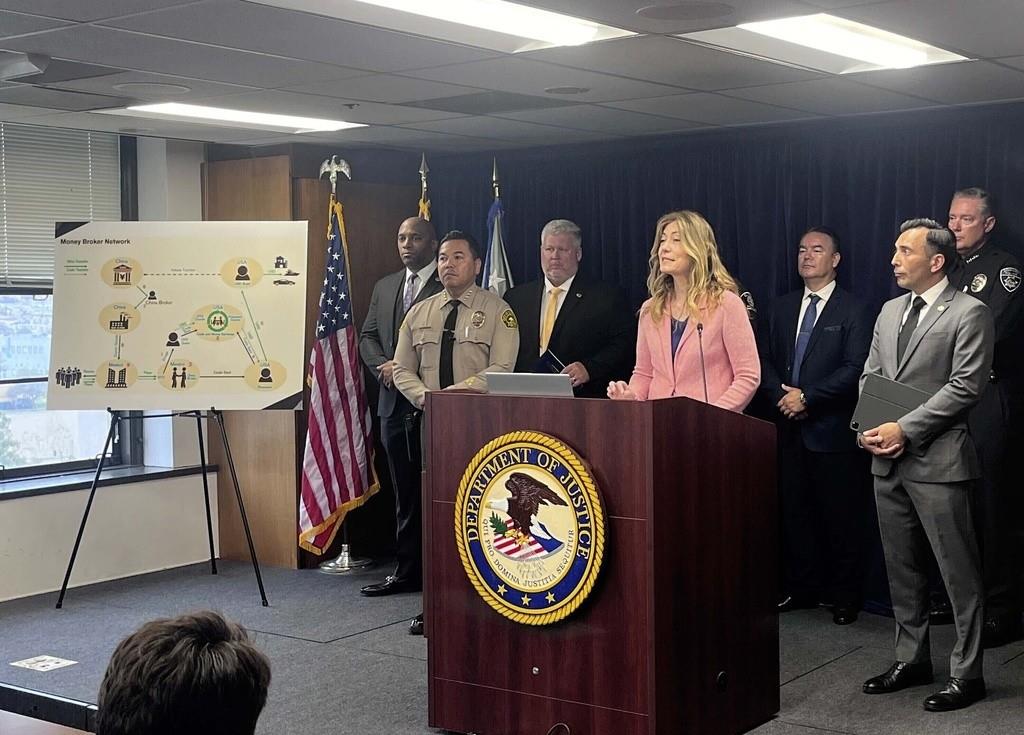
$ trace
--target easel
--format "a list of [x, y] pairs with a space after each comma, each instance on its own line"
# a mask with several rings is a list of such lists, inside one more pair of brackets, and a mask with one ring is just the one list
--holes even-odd
[[[228, 464], [258, 586], [263, 607], [268, 607], [268, 603], [235, 468], [221, 411], [213, 408], [206, 412], [195, 410], [160, 414], [142, 415], [142, 419], [157, 418], [194, 417], [196, 421], [203, 481], [206, 516], [210, 555], [211, 574], [217, 574], [214, 546], [208, 478], [202, 424], [202, 418], [214, 419], [218, 424]], [[108, 408], [111, 419], [107, 437], [98, 463], [81, 523], [56, 605], [56, 609], [61, 609], [103, 468], [119, 422], [124, 418], [121, 411]]]

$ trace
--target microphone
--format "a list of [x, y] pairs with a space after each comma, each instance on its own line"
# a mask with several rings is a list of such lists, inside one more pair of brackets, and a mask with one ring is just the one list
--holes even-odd
[[702, 323], [698, 322], [696, 326], [699, 342], [699, 351], [702, 374], [703, 386], [705, 403], [709, 403], [706, 371], [702, 337], [704, 326]]

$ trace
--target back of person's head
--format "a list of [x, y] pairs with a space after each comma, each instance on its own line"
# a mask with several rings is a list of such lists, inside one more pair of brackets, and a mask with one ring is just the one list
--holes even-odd
[[243, 628], [214, 612], [205, 611], [147, 623], [120, 643], [114, 652], [100, 688], [98, 704], [97, 735], [253, 735], [258, 718], [265, 704], [271, 676], [269, 661], [251, 642]]

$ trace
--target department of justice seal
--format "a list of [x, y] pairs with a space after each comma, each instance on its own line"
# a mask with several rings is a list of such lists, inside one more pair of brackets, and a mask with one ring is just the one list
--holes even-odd
[[974, 276], [970, 284], [970, 291], [973, 293], [977, 293], [984, 289], [987, 283], [987, 275], [980, 273]]
[[543, 626], [558, 621], [573, 613], [592, 591], [601, 567], [606, 535], [604, 513], [597, 487], [584, 461], [571, 449], [553, 437], [538, 432], [517, 431], [493, 439], [478, 452], [462, 475], [455, 503], [455, 531], [459, 554], [468, 578], [483, 600], [500, 614], [518, 623]]

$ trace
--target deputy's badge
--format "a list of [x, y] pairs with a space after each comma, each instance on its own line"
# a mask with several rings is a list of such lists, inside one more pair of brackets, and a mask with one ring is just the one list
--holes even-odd
[[472, 315], [471, 319], [471, 323], [474, 328], [479, 328], [483, 326], [486, 320], [486, 316], [483, 311], [477, 310]]
[[592, 591], [601, 567], [605, 540], [605, 519], [599, 493], [586, 465], [574, 451], [552, 436], [530, 431], [517, 431], [495, 438], [478, 452], [462, 475], [455, 503], [455, 528], [458, 551], [468, 578], [483, 600], [500, 614], [518, 623], [543, 626], [560, 620], [574, 612]]
[[518, 323], [514, 313], [511, 309], [506, 309], [501, 315], [501, 319], [504, 325], [509, 329], [518, 329]]
[[1000, 269], [1000, 281], [1007, 292], [1012, 293], [1017, 290], [1021, 283], [1021, 271], [1015, 267], [1008, 267]]
[[973, 293], [977, 293], [984, 289], [987, 283], [987, 275], [980, 273], [973, 277], [970, 286], [970, 291]]

